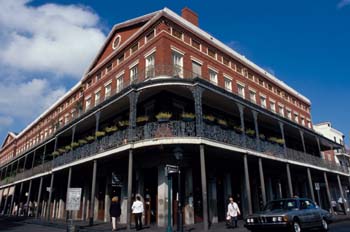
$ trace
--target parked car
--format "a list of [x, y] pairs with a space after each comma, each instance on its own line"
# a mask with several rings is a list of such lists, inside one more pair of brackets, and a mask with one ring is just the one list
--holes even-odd
[[306, 198], [289, 198], [285, 199], [274, 200], [267, 203], [263, 211], [258, 213], [247, 216], [245, 222], [245, 227], [251, 231], [261, 231], [265, 230], [269, 231], [273, 230], [282, 231], [282, 230], [296, 232], [300, 232], [306, 229], [317, 228], [327, 232], [328, 228], [328, 224], [332, 222], [332, 215], [327, 211], [320, 208], [311, 200]]

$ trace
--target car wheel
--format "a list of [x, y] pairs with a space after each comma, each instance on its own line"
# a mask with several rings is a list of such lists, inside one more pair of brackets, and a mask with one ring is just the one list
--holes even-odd
[[328, 223], [323, 217], [322, 222], [322, 231], [328, 231]]
[[294, 222], [293, 220], [291, 231], [294, 232], [301, 232], [301, 229], [299, 221], [295, 220]]

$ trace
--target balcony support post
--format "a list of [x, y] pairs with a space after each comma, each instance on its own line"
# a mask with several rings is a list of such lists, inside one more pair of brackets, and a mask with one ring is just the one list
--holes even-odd
[[287, 157], [287, 151], [286, 142], [284, 130], [284, 126], [283, 122], [279, 121], [280, 130], [282, 138], [283, 142], [284, 141], [283, 145], [284, 151], [284, 156]]
[[303, 131], [299, 129], [300, 136], [302, 141], [303, 151], [306, 155], [306, 147], [304, 137], [304, 132]]
[[129, 111], [130, 109], [129, 116], [128, 140], [130, 141], [134, 141], [135, 137], [136, 120], [137, 114], [137, 104], [138, 100], [139, 92], [133, 91], [128, 95], [129, 99], [129, 104], [130, 106]]
[[[66, 194], [68, 194], [68, 190], [70, 188], [71, 184], [72, 168], [73, 167], [69, 167], [68, 172], [67, 188]], [[66, 214], [66, 221], [69, 220], [71, 215], [70, 216], [70, 212], [65, 210]], [[66, 197], [66, 202], [68, 198], [68, 195]], [[64, 205], [67, 206], [67, 204]]]
[[322, 153], [321, 149], [320, 140], [318, 136], [314, 136], [316, 137], [317, 144], [319, 151], [319, 156], [322, 157]]
[[194, 100], [195, 115], [196, 125], [196, 134], [198, 137], [202, 137], [203, 135], [203, 120], [202, 101], [202, 97], [204, 89], [203, 88], [199, 86], [195, 86], [195, 87], [191, 89]]
[[[309, 186], [309, 190], [311, 194], [312, 199], [315, 203], [315, 198], [312, 179], [310, 168], [307, 168], [307, 173]], [[321, 204], [321, 202], [318, 202], [318, 204]]]
[[55, 137], [54, 146], [54, 151], [58, 150], [57, 149], [58, 140], [58, 136]]
[[288, 162], [286, 165], [287, 176], [288, 184], [289, 193], [289, 197], [293, 197], [293, 192], [292, 179], [291, 177], [290, 166]]
[[72, 133], [71, 146], [71, 150], [73, 150], [73, 148], [72, 144], [74, 143], [75, 137], [76, 126], [74, 125], [72, 128]]
[[34, 167], [36, 154], [36, 150], [34, 150], [33, 154], [33, 158], [31, 167], [33, 170]]
[[[46, 152], [46, 145], [45, 143], [44, 148], [42, 160], [42, 164], [44, 164], [45, 160]], [[39, 203], [39, 202], [38, 201], [38, 203]]]
[[16, 186], [15, 184], [14, 186], [13, 189], [14, 187], [13, 193], [11, 199], [10, 208], [8, 214], [9, 215], [11, 215], [13, 211], [14, 200], [15, 196]]
[[22, 193], [23, 189], [23, 182], [21, 182], [20, 187], [19, 193], [17, 201], [18, 209], [16, 213], [17, 216], [19, 216], [19, 206], [21, 202]]
[[32, 183], [32, 179], [29, 181], [29, 185], [27, 199], [26, 198], [27, 211], [25, 212], [25, 216], [29, 216], [29, 210], [30, 212], [29, 204], [31, 195]]
[[40, 177], [39, 189], [38, 191], [37, 206], [35, 214], [35, 218], [38, 218], [39, 216], [39, 212], [41, 197], [42, 189], [43, 181], [43, 177]]
[[47, 208], [46, 212], [47, 220], [50, 221], [51, 217], [50, 213], [51, 214], [50, 210], [51, 212], [51, 202], [53, 190], [54, 179], [55, 173], [52, 173], [51, 176], [50, 187], [49, 196], [47, 204]]
[[16, 175], [18, 174], [19, 165], [20, 163], [20, 159], [18, 159], [17, 162]]
[[345, 215], [348, 215], [349, 214], [348, 209], [348, 203], [344, 195], [344, 193], [342, 185], [339, 174], [337, 174], [337, 178], [340, 194], [341, 198], [342, 198], [344, 210]]
[[2, 211], [2, 215], [5, 215], [6, 214], [6, 210], [9, 196], [10, 188], [11, 187], [7, 187], [7, 193], [6, 198], [4, 204], [3, 210]]
[[25, 171], [27, 161], [28, 155], [26, 155], [24, 160], [23, 171]]
[[200, 147], [200, 159], [201, 179], [202, 195], [202, 199], [203, 217], [203, 224], [204, 228], [203, 229], [204, 231], [208, 231], [209, 226], [208, 221], [208, 207], [207, 190], [207, 186], [206, 169], [205, 154], [204, 149], [204, 145], [201, 144]]
[[93, 160], [93, 165], [92, 180], [91, 197], [90, 201], [89, 218], [89, 225], [92, 226], [94, 222], [94, 216], [95, 198], [96, 184], [97, 166], [97, 160]]
[[245, 129], [244, 114], [244, 109], [245, 107], [239, 103], [237, 103], [238, 109], [239, 109], [240, 119], [241, 126], [243, 138], [243, 147], [246, 147], [246, 138]]
[[266, 193], [265, 186], [264, 173], [263, 169], [262, 158], [259, 157], [258, 160], [259, 164], [259, 168], [260, 180], [262, 196], [263, 204], [265, 206], [267, 202], [266, 199]]
[[250, 183], [249, 172], [248, 159], [247, 154], [244, 154], [244, 173], [245, 185], [245, 189], [247, 194], [248, 204], [248, 213], [251, 214], [253, 213], [252, 207], [251, 192]]
[[96, 133], [99, 129], [100, 115], [101, 112], [99, 111], [98, 110], [95, 114], [95, 121], [96, 119], [95, 126], [95, 131]]
[[[254, 121], [255, 130], [257, 142], [258, 151], [261, 151], [260, 136], [259, 132], [258, 119], [258, 112], [254, 110], [252, 110]], [[267, 202], [264, 202], [264, 206], [265, 204]], [[260, 164], [260, 161], [259, 162]]]
[[133, 151], [131, 148], [129, 151], [128, 174], [128, 178], [127, 191], [127, 211], [126, 209], [127, 217], [127, 230], [130, 230], [131, 224], [131, 214], [130, 209], [131, 211], [131, 207], [132, 201], [131, 203], [132, 192], [132, 188], [133, 170]]
[[334, 214], [334, 211], [332, 205], [332, 200], [330, 192], [329, 185], [328, 181], [327, 174], [326, 172], [322, 173], [324, 174], [324, 179], [326, 187], [327, 197], [328, 197], [328, 201], [332, 214]]

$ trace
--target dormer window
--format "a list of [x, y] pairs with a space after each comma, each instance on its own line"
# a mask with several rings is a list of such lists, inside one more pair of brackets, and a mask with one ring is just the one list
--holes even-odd
[[112, 46], [112, 47], [114, 50], [118, 48], [120, 44], [121, 38], [121, 36], [120, 35], [116, 35], [116, 36], [113, 41]]

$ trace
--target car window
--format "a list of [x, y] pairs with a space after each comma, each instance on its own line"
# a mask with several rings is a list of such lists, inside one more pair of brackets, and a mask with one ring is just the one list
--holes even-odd
[[297, 207], [297, 201], [292, 199], [290, 200], [282, 200], [272, 201], [267, 204], [265, 208], [265, 211], [281, 210], [281, 209], [285, 210], [289, 210], [296, 209]]
[[315, 204], [309, 200], [300, 200], [300, 209], [312, 209], [316, 208]]
[[297, 207], [297, 202], [294, 200], [287, 200], [286, 203], [286, 209], [290, 210], [298, 208]]

